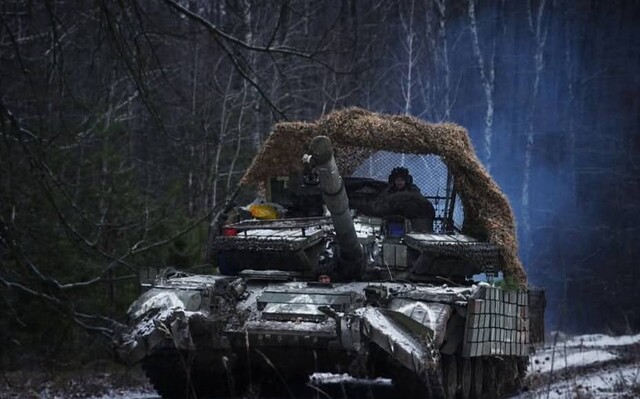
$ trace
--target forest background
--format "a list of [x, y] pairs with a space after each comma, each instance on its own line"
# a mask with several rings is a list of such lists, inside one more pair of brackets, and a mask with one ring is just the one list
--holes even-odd
[[548, 290], [547, 330], [626, 333], [640, 330], [640, 247], [636, 242], [640, 223], [640, 1], [499, 0], [311, 1], [187, 0], [5, 1], [0, 6], [0, 341], [3, 366], [30, 353], [53, 358], [69, 353], [92, 357], [107, 354], [104, 338], [113, 332], [113, 321], [123, 321], [126, 308], [140, 292], [140, 283], [166, 265], [198, 272], [213, 272], [204, 255], [209, 223], [276, 121], [314, 120], [336, 109], [354, 105], [382, 113], [409, 114], [432, 122], [451, 121], [467, 127], [482, 161], [507, 194], [516, 213], [521, 254], [531, 282]]

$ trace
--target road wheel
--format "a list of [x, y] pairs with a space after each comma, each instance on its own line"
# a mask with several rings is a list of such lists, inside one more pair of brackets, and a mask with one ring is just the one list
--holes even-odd
[[458, 361], [458, 370], [457, 374], [458, 384], [458, 398], [463, 399], [469, 399], [471, 395], [472, 375], [472, 371], [471, 362], [469, 358], [460, 358]]
[[164, 398], [170, 399], [191, 398], [195, 396], [193, 381], [191, 378], [190, 365], [185, 365], [184, 360], [187, 356], [176, 352], [165, 355], [157, 355], [145, 358], [142, 363], [142, 367], [151, 383], [159, 394]]
[[485, 359], [484, 364], [484, 391], [487, 397], [491, 398], [495, 398], [500, 397], [500, 385], [498, 379], [497, 367], [497, 363], [495, 359]]
[[528, 355], [523, 357], [519, 357], [516, 359], [516, 363], [518, 374], [515, 386], [515, 390], [519, 391], [522, 389], [527, 370], [529, 363], [529, 359]]
[[443, 376], [443, 385], [445, 392], [446, 398], [455, 398], [456, 396], [458, 384], [457, 379], [457, 364], [455, 356], [445, 355], [447, 356], [442, 356]]
[[484, 386], [484, 367], [483, 359], [475, 357], [471, 361], [471, 397], [475, 399], [479, 399], [482, 397]]

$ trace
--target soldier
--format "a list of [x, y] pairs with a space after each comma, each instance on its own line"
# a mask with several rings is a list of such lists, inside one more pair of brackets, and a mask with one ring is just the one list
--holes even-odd
[[[324, 285], [332, 284], [334, 276], [335, 278], [336, 265], [333, 261], [328, 258], [326, 251], [320, 255], [318, 263], [315, 270], [316, 274], [317, 282]], [[327, 249], [324, 250], [327, 251]]]
[[435, 211], [433, 205], [421, 193], [419, 188], [413, 183], [413, 179], [407, 168], [401, 167], [396, 167], [391, 172], [388, 179], [388, 186], [379, 196], [375, 204], [378, 214], [384, 216], [399, 215], [411, 220], [414, 231], [433, 232], [433, 221], [435, 217]]
[[388, 179], [389, 184], [386, 190], [385, 190], [387, 194], [403, 191], [420, 192], [419, 188], [413, 183], [413, 179], [409, 172], [408, 168], [400, 167], [395, 167], [391, 172]]

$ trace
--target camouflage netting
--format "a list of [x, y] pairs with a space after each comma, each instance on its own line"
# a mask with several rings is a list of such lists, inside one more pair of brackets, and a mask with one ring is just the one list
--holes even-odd
[[285, 175], [302, 168], [301, 158], [307, 151], [308, 144], [313, 136], [324, 135], [330, 137], [336, 148], [336, 159], [342, 173], [348, 175], [372, 153], [381, 150], [406, 153], [439, 155], [454, 176], [457, 191], [462, 201], [465, 215], [463, 232], [479, 239], [486, 240], [499, 246], [501, 250], [501, 271], [526, 286], [526, 275], [517, 255], [517, 245], [513, 212], [506, 197], [479, 161], [465, 129], [455, 124], [430, 124], [410, 116], [384, 115], [356, 108], [350, 108], [334, 112], [313, 123], [291, 122], [277, 124], [241, 180], [243, 184], [263, 184], [270, 176]]

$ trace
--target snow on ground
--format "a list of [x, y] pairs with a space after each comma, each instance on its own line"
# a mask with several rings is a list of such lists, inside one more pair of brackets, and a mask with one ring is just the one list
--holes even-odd
[[530, 373], [545, 373], [573, 367], [590, 365], [595, 363], [609, 361], [617, 358], [617, 355], [605, 350], [568, 351], [561, 350], [551, 355], [546, 351], [540, 354], [533, 356], [528, 371]]
[[623, 346], [638, 344], [640, 343], [640, 334], [614, 337], [601, 334], [594, 334], [590, 335], [583, 335], [571, 338], [561, 345], [569, 347], [600, 347]]
[[531, 391], [515, 396], [522, 399], [540, 398], [640, 398], [640, 335], [615, 337], [599, 334], [558, 339], [554, 344], [549, 344], [532, 356], [529, 367], [527, 381]]
[[160, 397], [155, 391], [143, 390], [139, 390], [135, 389], [129, 390], [122, 389], [120, 390], [114, 390], [107, 393], [103, 395], [97, 396], [93, 396], [86, 399], [160, 399]]
[[552, 399], [585, 398], [636, 398], [640, 397], [640, 364], [633, 364], [624, 366], [607, 368], [606, 370], [599, 369], [582, 375], [578, 374], [570, 375], [563, 379], [557, 380], [550, 385], [546, 383], [533, 391], [524, 393], [515, 397], [522, 399], [547, 398]]
[[347, 374], [321, 373], [313, 373], [309, 378], [310, 383], [315, 385], [336, 384], [351, 384], [373, 386], [392, 386], [392, 380], [388, 378], [364, 379], [355, 378]]

